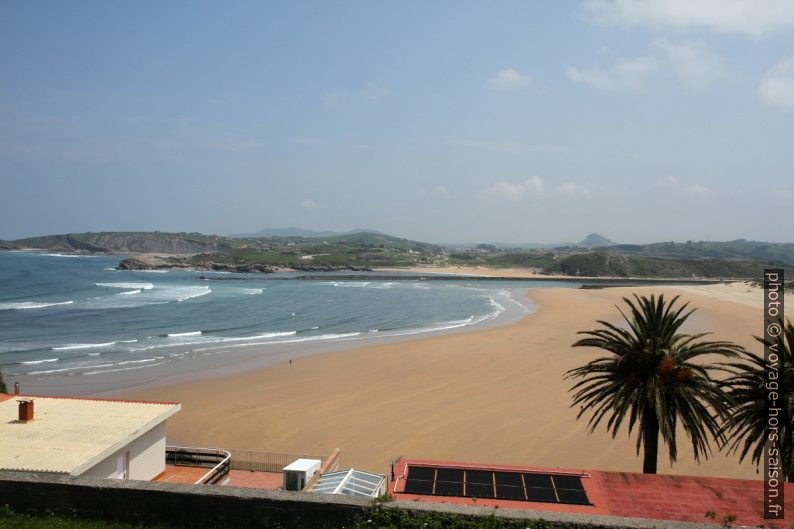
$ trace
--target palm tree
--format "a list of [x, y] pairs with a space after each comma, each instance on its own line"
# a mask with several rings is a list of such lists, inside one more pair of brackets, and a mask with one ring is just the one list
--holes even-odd
[[[726, 437], [724, 445], [731, 454], [740, 450], [740, 462], [752, 451], [752, 461], [760, 467], [764, 451], [768, 413], [766, 408], [767, 390], [766, 385], [770, 369], [762, 355], [746, 351], [741, 353], [741, 362], [723, 363], [724, 369], [732, 375], [722, 383], [729, 398], [729, 412], [723, 426]], [[780, 450], [783, 474], [787, 482], [794, 482], [794, 391], [794, 326], [790, 321], [784, 326], [781, 318], [780, 324], [784, 331], [770, 346], [775, 346], [782, 361], [784, 368], [779, 391], [780, 413], [779, 418], [781, 427], [776, 446]], [[760, 343], [767, 345], [763, 338], [755, 337]]]
[[676, 307], [678, 296], [667, 302], [663, 296], [635, 296], [634, 300], [623, 298], [629, 309], [629, 316], [617, 307], [626, 324], [621, 327], [599, 320], [600, 329], [578, 332], [588, 337], [575, 342], [573, 347], [596, 347], [611, 353], [565, 373], [565, 379], [581, 379], [569, 390], [574, 392], [572, 406], [581, 406], [577, 419], [588, 413], [592, 413], [588, 423], [590, 434], [608, 415], [607, 430], [615, 437], [627, 416], [629, 433], [638, 425], [637, 454], [644, 447], [643, 473], [656, 473], [659, 435], [668, 446], [671, 463], [677, 460], [676, 427], [680, 422], [691, 441], [696, 461], [710, 454], [710, 437], [720, 437], [720, 427], [716, 416], [725, 411], [725, 394], [709, 373], [716, 367], [710, 364], [692, 363], [695, 358], [711, 354], [734, 356], [742, 349], [732, 342], [700, 340], [709, 333], [689, 335], [677, 333], [695, 309], [687, 311], [688, 303]]

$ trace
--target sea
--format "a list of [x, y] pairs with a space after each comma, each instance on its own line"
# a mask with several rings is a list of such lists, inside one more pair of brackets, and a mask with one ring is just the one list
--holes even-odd
[[352, 274], [341, 281], [336, 274], [327, 280], [300, 280], [296, 273], [244, 274], [184, 270], [116, 271], [121, 256], [85, 256], [9, 251], [0, 252], [0, 370], [8, 383], [18, 379], [37, 387], [63, 388], [68, 377], [71, 394], [113, 388], [106, 385], [85, 382], [92, 380], [126, 381], [130, 386], [140, 371], [150, 383], [160, 373], [188, 372], [202, 365], [197, 359], [212, 355], [215, 368], [224, 365], [224, 355], [237, 362], [243, 352], [246, 358], [297, 353], [399, 340], [513, 322], [532, 312], [535, 307], [526, 295], [528, 288], [543, 286], [579, 286], [571, 283], [482, 281], [421, 281], [413, 279], [369, 280], [368, 273]]

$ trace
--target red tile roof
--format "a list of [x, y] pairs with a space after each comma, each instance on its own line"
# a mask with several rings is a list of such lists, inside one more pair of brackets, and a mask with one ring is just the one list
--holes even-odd
[[[794, 483], [785, 484], [785, 517], [783, 521], [763, 520], [763, 481], [716, 478], [571, 469], [561, 469], [401, 459], [394, 465], [394, 475], [389, 486], [389, 492], [399, 499], [439, 503], [462, 504], [529, 510], [537, 510], [689, 522], [712, 522], [705, 514], [712, 510], [716, 515], [715, 520], [718, 524], [728, 515], [736, 516], [735, 525], [778, 527], [788, 529], [794, 524]], [[420, 465], [438, 467], [549, 473], [547, 474], [572, 473], [583, 476], [582, 483], [592, 505], [577, 505], [492, 499], [404, 494], [407, 466]]]

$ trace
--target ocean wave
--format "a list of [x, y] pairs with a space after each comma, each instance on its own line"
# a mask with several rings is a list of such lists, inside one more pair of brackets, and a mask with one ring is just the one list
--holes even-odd
[[37, 255], [53, 257], [79, 258], [94, 258], [103, 257], [105, 256], [95, 255], [69, 254], [51, 253], [34, 253]]
[[212, 292], [210, 288], [205, 286], [200, 287], [184, 287], [185, 293], [178, 297], [176, 301], [181, 302], [186, 300], [195, 298], [210, 294]]
[[262, 288], [243, 288], [241, 290], [243, 294], [251, 295], [255, 295], [262, 294], [264, 289]]
[[40, 375], [45, 374], [60, 373], [69, 371], [73, 371], [76, 369], [73, 367], [69, 367], [65, 368], [49, 370], [33, 371], [26, 374], [31, 375]]
[[176, 338], [181, 337], [195, 336], [198, 336], [202, 334], [202, 331], [189, 331], [191, 332], [171, 333], [166, 334], [162, 337]]
[[18, 363], [21, 365], [37, 365], [47, 363], [51, 363], [56, 362], [60, 359], [58, 358], [51, 358], [47, 359], [44, 359], [32, 361], [24, 361]]
[[18, 302], [0, 303], [0, 310], [24, 310], [45, 308], [49, 307], [67, 305], [74, 304], [73, 299], [68, 301], [60, 302]]
[[223, 343], [228, 342], [244, 341], [260, 339], [265, 338], [269, 338], [291, 336], [297, 334], [297, 331], [285, 331], [281, 332], [276, 332], [264, 333], [246, 337], [219, 337], [220, 339], [218, 341]]
[[114, 369], [101, 370], [97, 371], [88, 371], [81, 374], [87, 376], [102, 374], [105, 374], [115, 372], [134, 370], [147, 368], [161, 365], [165, 362], [160, 362], [158, 363], [142, 365], [131, 367], [126, 367]]
[[137, 289], [137, 290], [128, 291], [119, 293], [117, 295], [121, 296], [124, 295], [134, 295], [139, 294], [143, 291], [141, 289]]
[[107, 342], [105, 343], [83, 344], [73, 344], [62, 346], [56, 347], [52, 347], [51, 350], [56, 351], [67, 350], [71, 350], [86, 349], [102, 347], [108, 347], [116, 344], [116, 342]]
[[[234, 348], [258, 346], [259, 345], [285, 344], [309, 342], [314, 341], [323, 341], [350, 338], [354, 338], [360, 336], [361, 332], [352, 332], [348, 333], [327, 334], [284, 340], [269, 341], [239, 344], [223, 345], [223, 347]], [[198, 348], [193, 351], [197, 352], [206, 351], [214, 349], [216, 347], [208, 347]], [[211, 346], [214, 344], [206, 343], [204, 345]], [[253, 339], [257, 337], [250, 337]]]
[[150, 273], [165, 274], [169, 272], [169, 270], [155, 269], [157, 270], [127, 270], [127, 272], [144, 273]]
[[108, 283], [95, 283], [96, 286], [104, 287], [109, 288], [132, 289], [138, 289], [149, 290], [154, 288], [154, 284], [147, 282], [110, 282]]

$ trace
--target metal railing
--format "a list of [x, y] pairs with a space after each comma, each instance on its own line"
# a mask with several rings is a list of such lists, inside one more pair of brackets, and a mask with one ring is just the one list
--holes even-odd
[[229, 451], [220, 449], [176, 446], [166, 446], [166, 464], [181, 466], [204, 467], [210, 469], [194, 484], [216, 484], [220, 482], [228, 475], [231, 468], [231, 455]]
[[318, 459], [324, 462], [329, 456], [321, 456], [295, 453], [273, 452], [263, 452], [247, 450], [234, 449], [230, 449], [231, 459], [231, 469], [267, 472], [282, 472], [283, 468], [297, 459], [303, 458], [308, 459]]

